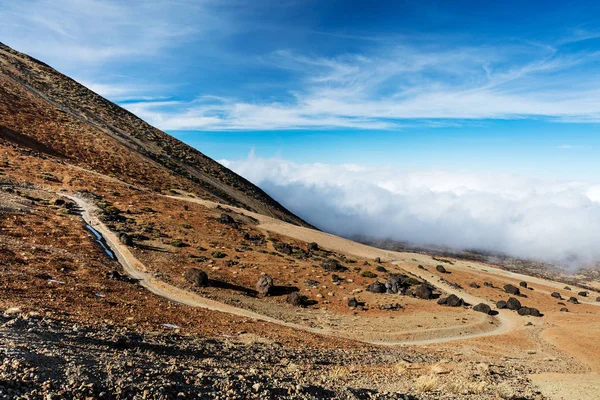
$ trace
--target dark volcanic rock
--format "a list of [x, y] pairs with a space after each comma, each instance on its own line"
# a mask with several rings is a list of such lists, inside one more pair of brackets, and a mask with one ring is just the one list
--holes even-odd
[[379, 272], [381, 272], [386, 273], [387, 271], [388, 270], [384, 267], [380, 265], [377, 265], [375, 269]]
[[472, 288], [476, 288], [476, 289], [480, 288], [480, 285], [475, 282], [472, 282], [468, 285]]
[[508, 284], [503, 287], [505, 292], [514, 295], [520, 295], [520, 290], [516, 287], [510, 284]]
[[596, 298], [596, 302], [600, 302], [600, 296]]
[[121, 233], [119, 236], [119, 241], [123, 244], [127, 246], [132, 246], [133, 244], [133, 242], [132, 237], [125, 233]]
[[530, 312], [530, 315], [536, 317], [540, 317], [542, 316], [540, 312], [537, 308], [529, 308]]
[[473, 308], [474, 311], [483, 312], [481, 313], [490, 314], [491, 312], [491, 308], [489, 305], [482, 303], [476, 304]]
[[415, 290], [414, 291], [415, 296], [418, 298], [423, 299], [428, 299], [426, 300], [432, 299], [433, 295], [433, 292], [431, 288], [426, 284], [422, 284], [418, 286], [417, 286]]
[[518, 314], [522, 316], [526, 316], [531, 314], [531, 309], [527, 307], [522, 307], [517, 310]]
[[507, 302], [506, 308], [507, 308], [511, 310], [517, 310], [521, 308], [522, 307], [520, 301], [515, 298], [512, 298], [511, 296]]
[[304, 307], [309, 304], [308, 303], [308, 298], [305, 296], [299, 294], [299, 292], [293, 292], [288, 295], [286, 302], [294, 306], [300, 307]]
[[568, 312], [569, 311], [568, 308], [564, 307], [563, 307], [559, 310], [562, 312]]
[[571, 288], [569, 286], [565, 286], [564, 289], [565, 290], [569, 290], [570, 292]]
[[583, 291], [579, 292], [578, 291], [578, 295], [583, 297], [587, 297], [588, 293], [589, 292]]
[[227, 225], [235, 224], [235, 221], [230, 215], [222, 213], [219, 218], [218, 221], [224, 224], [229, 224]]
[[381, 263], [381, 261], [380, 257], [377, 257], [373, 260], [377, 263]]
[[359, 304], [359, 303], [356, 298], [353, 297], [348, 300], [348, 306], [352, 308], [356, 308]]
[[320, 284], [321, 283], [315, 280], [305, 280], [304, 283], [305, 285], [310, 287], [315, 288], [319, 287]]
[[202, 287], [207, 286], [209, 282], [208, 275], [203, 271], [199, 269], [195, 268], [190, 268], [184, 272], [184, 278], [190, 283], [194, 285]]
[[274, 246], [277, 251], [287, 255], [291, 255], [292, 253], [292, 246], [287, 243], [279, 242], [277, 243], [275, 243]]
[[312, 242], [308, 244], [307, 249], [311, 251], [315, 251], [319, 250], [319, 247], [317, 243], [316, 242]]
[[501, 300], [496, 303], [496, 308], [498, 309], [502, 309], [507, 308], [507, 302], [503, 300]]
[[528, 286], [527, 282], [523, 281], [519, 283], [519, 286], [526, 288], [528, 288]]
[[437, 265], [436, 268], [437, 271], [441, 273], [445, 273], [447, 272], [444, 266], [440, 265]]
[[446, 304], [447, 305], [451, 307], [458, 307], [463, 305], [464, 304], [464, 300], [453, 294], [447, 297]]
[[329, 272], [344, 272], [348, 270], [347, 268], [340, 264], [338, 260], [334, 259], [327, 259], [321, 263], [321, 267], [324, 269]]
[[562, 299], [562, 297], [560, 293], [556, 292], [552, 292], [551, 295], [553, 297], [558, 299]]
[[567, 301], [567, 302], [575, 304], [579, 304], [579, 303], [578, 299], [574, 297], [570, 297]]
[[367, 286], [366, 290], [373, 293], [385, 293], [386, 291], [386, 286], [382, 283], [378, 281], [377, 281]]
[[464, 300], [453, 294], [452, 294], [445, 298], [441, 298], [438, 300], [438, 304], [446, 305], [452, 307], [458, 307], [464, 305]]
[[259, 293], [263, 295], [267, 295], [270, 291], [273, 285], [273, 280], [270, 276], [265, 274], [259, 278], [256, 285], [256, 289]]

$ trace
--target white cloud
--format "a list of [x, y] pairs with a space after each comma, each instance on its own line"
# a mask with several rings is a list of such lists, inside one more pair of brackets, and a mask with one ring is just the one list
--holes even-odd
[[600, 260], [600, 247], [596, 244], [600, 233], [600, 185], [581, 182], [557, 182], [538, 180], [519, 176], [460, 173], [436, 170], [408, 172], [352, 165], [297, 164], [279, 159], [258, 158], [251, 155], [247, 160], [220, 162], [258, 185], [291, 210], [318, 227], [343, 236], [364, 235], [376, 238], [406, 241], [419, 245], [437, 245], [460, 249], [475, 249], [500, 252], [518, 257], [580, 265]]

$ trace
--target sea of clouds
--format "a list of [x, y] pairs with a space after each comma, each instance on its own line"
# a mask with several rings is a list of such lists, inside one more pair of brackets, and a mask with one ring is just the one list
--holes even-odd
[[516, 257], [579, 266], [600, 261], [600, 185], [583, 182], [548, 181], [519, 176], [453, 172], [438, 170], [404, 171], [355, 165], [298, 164], [277, 158], [260, 158], [251, 154], [246, 160], [224, 160], [220, 162], [260, 187], [294, 213], [322, 230], [346, 237], [363, 236], [407, 242], [420, 246], [434, 245], [454, 248], [497, 252]]

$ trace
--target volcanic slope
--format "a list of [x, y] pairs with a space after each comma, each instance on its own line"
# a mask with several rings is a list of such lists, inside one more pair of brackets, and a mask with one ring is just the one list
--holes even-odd
[[293, 223], [308, 226], [305, 222], [291, 213], [256, 186], [189, 146], [148, 124], [131, 113], [98, 95], [85, 87], [41, 62], [0, 43], [0, 137], [9, 142], [21, 144], [38, 152], [54, 156], [64, 162], [93, 170], [151, 190], [164, 191], [181, 189], [193, 192], [201, 197], [238, 206]]

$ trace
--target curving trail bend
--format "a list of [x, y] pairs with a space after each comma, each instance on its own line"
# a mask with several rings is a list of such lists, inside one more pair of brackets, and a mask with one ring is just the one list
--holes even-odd
[[[148, 273], [146, 268], [117, 237], [95, 214], [95, 207], [85, 199], [75, 196], [66, 196], [80, 206], [82, 219], [101, 234], [128, 276], [138, 280], [140, 285], [155, 294], [168, 300], [194, 307], [202, 308], [275, 324], [282, 326], [317, 334], [359, 341], [366, 343], [386, 346], [403, 345], [421, 345], [448, 342], [503, 334], [515, 328], [516, 324], [514, 316], [502, 311], [494, 318], [495, 324], [493, 329], [483, 332], [453, 335], [430, 339], [420, 339], [404, 341], [374, 341], [364, 340], [344, 331], [310, 327], [273, 318], [255, 312], [203, 297], [199, 295], [176, 287], [156, 279]], [[259, 228], [286, 235], [304, 241], [317, 241], [325, 247], [357, 256], [393, 259], [393, 253], [357, 243], [332, 235], [318, 231], [289, 224], [275, 219], [234, 207], [227, 206], [237, 212], [257, 218], [260, 222]], [[427, 280], [438, 289], [444, 292], [459, 295], [472, 305], [486, 300], [456, 290], [442, 282], [437, 282], [430, 276], [417, 269], [412, 270], [403, 266], [403, 268], [417, 276]], [[191, 198], [168, 196], [174, 199], [199, 203], [211, 208], [217, 207], [217, 203]], [[442, 333], [446, 328], [440, 328], [438, 333]], [[321, 240], [324, 236], [329, 240]]]

